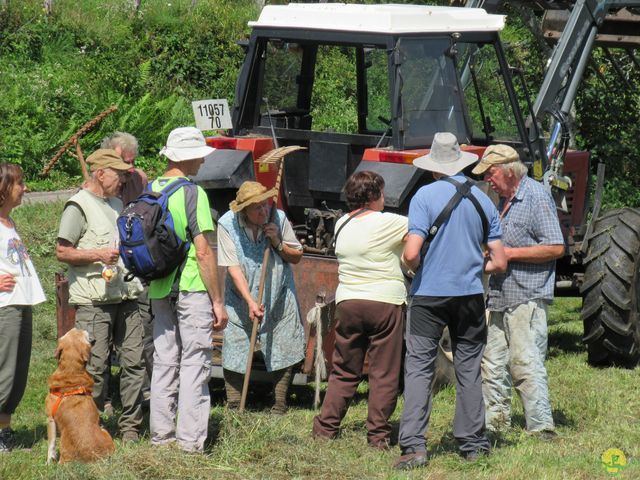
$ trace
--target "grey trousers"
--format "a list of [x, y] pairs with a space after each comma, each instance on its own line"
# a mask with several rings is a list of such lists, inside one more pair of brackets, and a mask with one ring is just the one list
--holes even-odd
[[524, 409], [527, 430], [532, 432], [555, 429], [549, 395], [548, 376], [544, 363], [547, 347], [547, 304], [541, 300], [535, 300], [508, 308], [503, 312], [492, 311], [490, 316], [488, 340], [482, 364], [483, 382], [483, 390], [486, 406], [486, 422], [489, 429], [497, 431], [510, 427], [511, 413], [511, 392], [513, 384], [520, 396]]
[[91, 356], [87, 369], [94, 379], [93, 398], [99, 410], [103, 410], [107, 388], [110, 350], [113, 344], [121, 368], [120, 393], [123, 410], [119, 420], [119, 428], [121, 432], [130, 431], [139, 431], [143, 418], [141, 405], [142, 399], [141, 390], [144, 376], [143, 351], [142, 341], [143, 335], [143, 328], [138, 312], [137, 302], [133, 299], [116, 304], [98, 305], [78, 305], [76, 313], [76, 327], [87, 331], [93, 342]]
[[412, 299], [407, 320], [406, 340], [404, 408], [400, 426], [399, 443], [403, 454], [426, 451], [425, 435], [427, 431], [432, 407], [432, 395], [431, 386], [434, 374], [438, 345], [444, 326], [448, 324], [452, 337], [452, 346], [456, 376], [456, 406], [453, 429], [454, 435], [462, 452], [491, 449], [485, 433], [484, 416], [484, 404], [482, 394], [481, 363], [485, 344], [486, 327], [484, 323], [484, 302], [481, 295], [460, 297], [420, 297], [422, 301], [418, 304]]
[[210, 374], [212, 354], [212, 328], [213, 316], [212, 305], [207, 292], [181, 292], [174, 306], [168, 297], [161, 299], [152, 299], [152, 306], [154, 314], [153, 333], [155, 347], [153, 373], [151, 382], [150, 424], [152, 444], [161, 445], [176, 441], [184, 451], [202, 451], [207, 436], [210, 405], [208, 382]]
[[32, 343], [32, 308], [28, 306], [6, 306], [0, 308], [0, 413], [10, 415], [14, 413], [25, 392], [29, 368]]
[[145, 365], [145, 373], [143, 385], [143, 392], [148, 392], [150, 388], [151, 379], [153, 367], [154, 345], [153, 344], [153, 316], [150, 303], [148, 296], [148, 287], [145, 287], [143, 291], [138, 298], [139, 315], [143, 326], [143, 354]]

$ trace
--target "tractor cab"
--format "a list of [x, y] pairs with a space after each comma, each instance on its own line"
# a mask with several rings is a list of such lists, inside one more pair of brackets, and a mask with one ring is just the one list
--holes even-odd
[[[406, 214], [410, 198], [417, 188], [431, 180], [431, 175], [412, 166], [412, 159], [427, 153], [436, 131], [454, 132], [463, 148], [479, 154], [491, 143], [507, 143], [518, 149], [527, 163], [534, 161], [520, 105], [528, 106], [526, 99], [519, 100], [498, 34], [504, 26], [505, 16], [488, 14], [483, 9], [406, 5], [292, 4], [284, 6], [265, 6], [258, 20], [250, 23], [252, 32], [246, 48], [246, 58], [239, 75], [234, 106], [232, 138], [210, 137], [210, 145], [223, 149], [241, 149], [240, 144], [264, 142], [259, 150], [241, 160], [251, 167], [261, 152], [275, 146], [299, 145], [307, 148], [285, 158], [282, 202], [310, 253], [325, 253], [330, 244], [333, 220], [345, 206], [341, 191], [347, 177], [357, 170], [375, 170], [385, 178], [385, 208]], [[253, 175], [265, 184], [273, 183], [273, 172], [237, 165], [243, 181]], [[198, 179], [205, 186], [214, 180], [204, 167]], [[241, 180], [228, 176], [228, 188], [237, 188]], [[206, 162], [213, 165], [217, 161], [215, 155]]]

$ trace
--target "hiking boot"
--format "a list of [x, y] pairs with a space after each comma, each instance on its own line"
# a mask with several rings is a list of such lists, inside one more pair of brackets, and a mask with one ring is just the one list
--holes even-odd
[[129, 430], [122, 433], [122, 441], [125, 443], [131, 443], [138, 442], [139, 440], [139, 435], [136, 431], [130, 430]]
[[396, 470], [408, 470], [425, 466], [428, 462], [428, 460], [426, 452], [415, 452], [401, 455], [395, 463], [393, 467]]
[[485, 449], [475, 449], [477, 450], [466, 451], [460, 452], [465, 461], [472, 463], [478, 461], [482, 457], [489, 456], [489, 451]]
[[0, 428], [0, 453], [7, 453], [11, 451], [11, 447], [13, 447], [13, 431], [9, 427], [5, 428]]

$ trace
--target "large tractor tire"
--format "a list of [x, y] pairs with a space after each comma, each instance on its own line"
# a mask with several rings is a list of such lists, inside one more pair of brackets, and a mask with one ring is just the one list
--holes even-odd
[[640, 274], [640, 209], [624, 208], [607, 211], [595, 221], [593, 232], [588, 239], [588, 249], [585, 261], [586, 268], [581, 293], [583, 298], [582, 317], [584, 324], [584, 336], [583, 341], [587, 346], [589, 363], [596, 366], [605, 366], [614, 365], [632, 367], [636, 365], [640, 356], [640, 322], [639, 318]]

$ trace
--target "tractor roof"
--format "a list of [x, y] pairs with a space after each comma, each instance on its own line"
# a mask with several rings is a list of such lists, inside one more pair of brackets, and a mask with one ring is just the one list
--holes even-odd
[[255, 28], [265, 27], [308, 30], [309, 29], [349, 32], [366, 32], [390, 34], [413, 33], [500, 31], [504, 28], [505, 19], [503, 15], [487, 14], [485, 10], [477, 8], [446, 7], [396, 4], [370, 5], [335, 3], [310, 4], [292, 3], [287, 5], [269, 5], [264, 7], [258, 20], [248, 24]]

